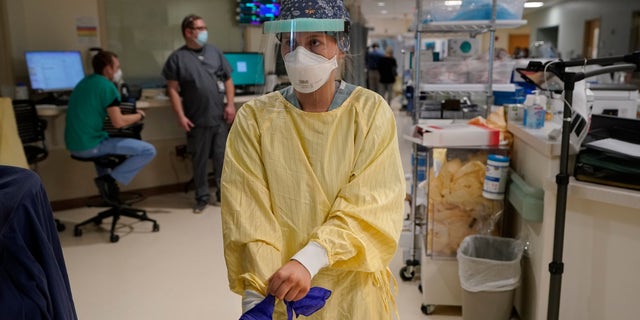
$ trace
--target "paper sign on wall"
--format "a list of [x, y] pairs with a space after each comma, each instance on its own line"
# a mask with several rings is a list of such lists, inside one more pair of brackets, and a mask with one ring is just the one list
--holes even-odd
[[97, 22], [95, 17], [76, 17], [76, 32], [78, 44], [85, 46], [94, 47], [99, 46], [98, 41], [98, 31]]

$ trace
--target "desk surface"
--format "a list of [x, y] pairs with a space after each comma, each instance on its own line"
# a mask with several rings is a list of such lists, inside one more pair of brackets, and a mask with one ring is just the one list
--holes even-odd
[[[171, 103], [168, 97], [159, 96], [153, 97], [149, 97], [147, 96], [140, 100], [136, 101], [136, 107], [144, 110], [147, 109], [156, 108], [171, 107]], [[47, 104], [37, 105], [38, 115], [44, 117], [56, 117], [66, 111], [67, 106], [59, 106]], [[237, 108], [238, 108], [243, 104], [259, 96], [260, 95], [243, 95], [241, 96], [237, 96], [234, 98], [234, 102]]]

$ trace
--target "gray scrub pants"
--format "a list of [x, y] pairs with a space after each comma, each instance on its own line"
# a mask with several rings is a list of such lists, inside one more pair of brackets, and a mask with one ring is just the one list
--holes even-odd
[[196, 201], [209, 201], [210, 197], [208, 181], [208, 161], [210, 158], [213, 162], [213, 167], [214, 179], [217, 187], [220, 187], [221, 176], [223, 165], [226, 142], [229, 130], [229, 125], [225, 122], [212, 126], [195, 126], [187, 135], [189, 150], [192, 155], [192, 159]]

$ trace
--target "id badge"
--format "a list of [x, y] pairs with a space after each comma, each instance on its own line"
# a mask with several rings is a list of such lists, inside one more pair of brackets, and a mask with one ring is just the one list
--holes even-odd
[[217, 86], [219, 93], [225, 93], [225, 86], [223, 81], [219, 80], [217, 80]]

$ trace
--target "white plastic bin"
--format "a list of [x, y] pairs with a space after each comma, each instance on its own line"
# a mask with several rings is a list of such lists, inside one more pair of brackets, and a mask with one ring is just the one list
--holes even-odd
[[483, 235], [472, 235], [465, 238], [460, 245], [457, 254], [460, 282], [463, 289], [462, 304], [462, 310], [463, 320], [509, 320], [511, 314], [515, 290], [519, 283], [521, 272], [520, 262], [524, 247], [521, 241], [514, 239]]

